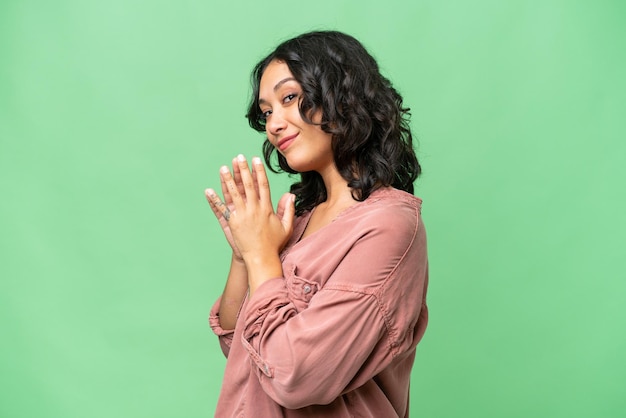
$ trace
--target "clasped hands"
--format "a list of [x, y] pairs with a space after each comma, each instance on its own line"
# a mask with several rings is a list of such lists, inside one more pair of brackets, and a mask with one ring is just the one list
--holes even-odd
[[251, 170], [243, 154], [232, 160], [232, 171], [226, 166], [220, 167], [220, 176], [223, 201], [212, 188], [206, 189], [205, 194], [213, 212], [218, 220], [233, 251], [233, 256], [240, 261], [272, 255], [276, 256], [284, 246], [292, 234], [295, 209], [295, 195], [287, 193], [281, 197], [275, 212], [272, 204], [269, 184], [264, 166], [258, 157], [253, 157]]

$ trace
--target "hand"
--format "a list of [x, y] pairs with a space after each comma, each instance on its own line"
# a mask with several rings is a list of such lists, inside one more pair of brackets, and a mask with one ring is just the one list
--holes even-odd
[[[235, 243], [229, 226], [228, 221], [224, 215], [225, 213], [230, 214], [234, 209], [234, 204], [223, 179], [221, 179], [221, 187], [225, 200], [223, 203], [216, 194], [213, 189], [205, 189], [205, 196], [214, 214], [218, 220], [222, 228], [227, 241], [231, 247], [233, 252], [233, 258], [237, 261], [244, 262], [240, 252]], [[233, 179], [240, 194], [245, 196], [245, 190], [242, 181], [238, 163], [236, 158], [232, 159], [233, 171]]]
[[207, 188], [206, 195], [211, 207], [216, 215], [235, 254], [240, 257], [268, 254], [268, 251], [277, 255], [292, 234], [295, 209], [294, 204], [294, 195], [287, 193], [281, 198], [276, 212], [273, 211], [269, 186], [265, 170], [259, 158], [253, 158], [252, 173], [244, 157], [240, 154], [233, 162], [233, 173], [225, 166], [221, 168], [220, 173], [224, 203], [220, 200], [213, 190]]

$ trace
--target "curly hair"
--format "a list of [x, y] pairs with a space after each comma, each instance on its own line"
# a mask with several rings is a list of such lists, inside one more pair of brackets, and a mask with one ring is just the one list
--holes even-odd
[[[381, 75], [378, 64], [358, 40], [351, 36], [337, 31], [315, 31], [306, 33], [284, 42], [256, 65], [252, 73], [252, 95], [246, 117], [251, 127], [260, 132], [265, 132], [265, 121], [259, 107], [259, 88], [262, 75], [268, 65], [273, 61], [284, 62], [301, 86], [303, 93], [299, 103], [299, 110], [304, 122], [314, 124], [310, 116], [321, 112], [321, 120], [318, 124], [324, 132], [331, 134], [335, 166], [352, 190], [353, 199], [363, 201], [375, 190], [381, 187], [391, 186], [413, 194], [413, 184], [420, 173], [421, 169], [413, 148], [413, 140], [409, 123], [410, 109], [403, 106], [403, 98], [394, 88], [388, 79]], [[296, 213], [301, 214], [326, 200], [326, 190], [321, 176], [316, 172], [302, 172], [300, 176], [300, 181], [292, 184], [290, 191], [296, 196]], [[293, 174], [298, 173], [290, 168], [286, 160], [266, 139], [263, 145], [263, 152], [266, 164], [274, 172], [284, 171]], [[272, 156], [277, 157], [277, 167], [273, 163]]]

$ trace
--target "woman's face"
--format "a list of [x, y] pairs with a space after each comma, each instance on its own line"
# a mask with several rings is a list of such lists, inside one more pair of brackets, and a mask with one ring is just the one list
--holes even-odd
[[[266, 120], [266, 131], [268, 140], [285, 158], [292, 169], [299, 172], [316, 171], [322, 174], [327, 170], [334, 168], [333, 155], [331, 145], [331, 135], [325, 132], [317, 125], [313, 125], [305, 122], [300, 115], [299, 104], [302, 98], [302, 86], [297, 82], [284, 62], [274, 60], [267, 66], [260, 80], [259, 95], [259, 107]], [[321, 115], [317, 114], [312, 117], [313, 121], [319, 121]]]

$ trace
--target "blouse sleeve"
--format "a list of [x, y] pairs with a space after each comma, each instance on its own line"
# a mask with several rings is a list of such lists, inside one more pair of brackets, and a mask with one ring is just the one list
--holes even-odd
[[219, 317], [219, 311], [221, 300], [221, 296], [215, 303], [212, 308], [210, 312], [209, 319], [209, 324], [214, 333], [219, 337], [220, 346], [225, 357], [228, 357], [233, 340], [234, 330], [225, 330], [221, 328]]
[[[246, 308], [242, 343], [256, 366], [255, 371], [265, 392], [277, 402], [287, 408], [293, 409], [315, 404], [328, 404], [345, 392], [357, 388], [379, 373], [398, 356], [415, 347], [424, 331], [426, 318], [424, 301], [427, 276], [425, 234], [419, 223], [418, 208], [404, 209], [396, 212], [392, 210], [383, 218], [372, 213], [371, 221], [354, 239], [323, 287], [319, 291], [310, 285], [303, 285], [304, 296], [311, 295], [306, 308], [302, 310], [292, 288], [288, 289], [284, 278], [271, 279], [259, 287]], [[297, 275], [296, 269], [285, 268], [284, 275]], [[291, 277], [297, 281], [308, 283], [306, 278]]]

